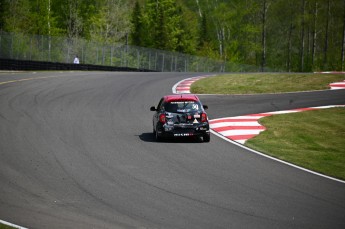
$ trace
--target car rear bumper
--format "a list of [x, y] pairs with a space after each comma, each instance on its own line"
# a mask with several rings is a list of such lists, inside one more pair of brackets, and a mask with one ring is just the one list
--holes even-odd
[[157, 132], [159, 137], [168, 138], [175, 138], [186, 137], [190, 137], [197, 136], [195, 137], [201, 136], [210, 135], [209, 125], [204, 125], [202, 126], [196, 126], [188, 128], [178, 128], [169, 126], [161, 127], [163, 128], [158, 128]]

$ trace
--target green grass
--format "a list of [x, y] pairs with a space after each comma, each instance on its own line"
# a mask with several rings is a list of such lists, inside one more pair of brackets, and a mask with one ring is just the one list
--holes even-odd
[[14, 228], [3, 224], [0, 224], [0, 229], [12, 229]]
[[320, 90], [329, 89], [329, 83], [343, 81], [345, 78], [345, 74], [325, 74], [303, 73], [248, 73], [246, 74], [228, 74], [205, 78], [193, 83], [191, 87], [191, 92], [198, 94], [244, 94], [267, 93], [293, 92], [300, 91]]
[[245, 145], [251, 148], [272, 156], [292, 163], [317, 172], [345, 180], [345, 108], [332, 108], [288, 114], [275, 115], [263, 118], [259, 120], [261, 124], [268, 129], [257, 136], [247, 141]]

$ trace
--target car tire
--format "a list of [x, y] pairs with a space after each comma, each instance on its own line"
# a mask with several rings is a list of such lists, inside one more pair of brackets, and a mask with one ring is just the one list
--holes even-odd
[[162, 141], [162, 137], [160, 136], [159, 135], [157, 130], [154, 130], [155, 138], [157, 142], [158, 142]]
[[204, 134], [203, 137], [203, 141], [206, 142], [210, 142], [210, 134]]

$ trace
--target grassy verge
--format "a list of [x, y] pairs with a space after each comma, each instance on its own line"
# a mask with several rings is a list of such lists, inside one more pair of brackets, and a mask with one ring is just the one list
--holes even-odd
[[332, 108], [328, 109], [316, 110], [289, 114], [275, 115], [260, 119], [260, 123], [268, 129], [257, 136], [247, 141], [245, 145], [256, 150], [291, 163], [331, 176], [345, 180], [345, 108]]
[[343, 81], [345, 78], [345, 74], [325, 74], [303, 73], [248, 73], [244, 74], [228, 74], [205, 78], [193, 83], [191, 87], [191, 92], [199, 94], [244, 94], [267, 93], [292, 92], [301, 91], [320, 90], [329, 89], [329, 84], [335, 82]]
[[0, 229], [14, 229], [14, 228], [0, 223]]

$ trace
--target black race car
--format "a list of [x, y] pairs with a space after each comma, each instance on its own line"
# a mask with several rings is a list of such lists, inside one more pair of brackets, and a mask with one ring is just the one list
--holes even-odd
[[157, 107], [157, 108], [153, 106], [149, 109], [156, 112], [153, 116], [153, 132], [158, 142], [164, 138], [194, 137], [201, 139], [205, 142], [210, 142], [210, 133], [209, 126], [208, 117], [205, 111], [208, 107], [206, 105], [202, 105], [199, 99], [196, 95], [190, 94], [180, 94], [178, 95], [167, 95], [162, 98], [161, 99]]

